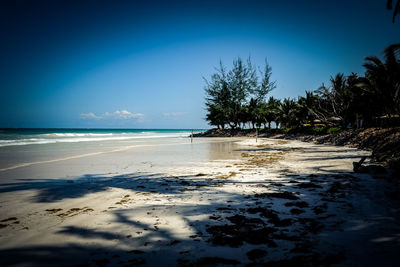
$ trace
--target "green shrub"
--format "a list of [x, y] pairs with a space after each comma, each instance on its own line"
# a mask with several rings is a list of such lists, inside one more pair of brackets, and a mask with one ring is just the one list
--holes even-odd
[[294, 130], [291, 128], [286, 128], [282, 130], [284, 131], [282, 132], [286, 133], [290, 133]]
[[327, 132], [329, 134], [334, 134], [340, 131], [341, 131], [341, 129], [337, 127], [332, 127], [328, 129]]
[[316, 134], [316, 135], [320, 134], [324, 134], [326, 133], [326, 129], [328, 128], [324, 127], [312, 127], [311, 130], [312, 130], [312, 134]]

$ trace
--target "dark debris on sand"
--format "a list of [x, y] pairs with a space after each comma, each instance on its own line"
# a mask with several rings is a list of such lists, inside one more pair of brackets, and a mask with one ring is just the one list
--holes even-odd
[[250, 251], [246, 253], [246, 254], [249, 259], [253, 261], [258, 259], [261, 258], [265, 257], [267, 255], [267, 251], [262, 249], [254, 249]]
[[[342, 206], [347, 208], [353, 205], [345, 199], [352, 191], [357, 189], [357, 178], [349, 174], [327, 175], [313, 175], [298, 177], [303, 181], [296, 183], [288, 183], [284, 186], [279, 186], [280, 191], [254, 194], [245, 198], [247, 208], [232, 209], [227, 207], [234, 215], [217, 213], [210, 216], [210, 223], [205, 227], [209, 238], [205, 240], [216, 246], [227, 246], [235, 248], [240, 247], [247, 243], [258, 247], [247, 252], [247, 258], [252, 262], [247, 266], [314, 266], [336, 264], [344, 259], [343, 254], [339, 253], [326, 254], [318, 252], [316, 240], [316, 236], [323, 231], [339, 226], [344, 222], [333, 214], [326, 215], [328, 209]], [[288, 254], [281, 254], [281, 260], [273, 261], [267, 259], [271, 256], [279, 254], [282, 249], [289, 251], [292, 257], [288, 258]], [[281, 199], [289, 201], [275, 206]], [[293, 193], [297, 187], [304, 193], [299, 192]], [[324, 182], [323, 186], [318, 184], [320, 180]], [[312, 199], [302, 197], [313, 195]], [[268, 189], [274, 189], [273, 183]], [[226, 209], [222, 207], [218, 208], [222, 211]]]
[[[345, 258], [343, 253], [336, 251], [329, 251], [328, 255], [318, 249], [318, 235], [332, 229], [337, 230], [342, 222], [343, 217], [333, 215], [332, 210], [352, 207], [348, 197], [358, 188], [359, 179], [349, 174], [303, 175], [287, 176], [288, 181], [277, 183], [256, 184], [257, 193], [243, 195], [241, 199], [214, 206], [207, 219], [197, 224], [191, 224], [197, 232], [190, 236], [190, 241], [170, 238], [161, 244], [179, 255], [176, 264], [180, 266], [219, 266], [223, 265], [258, 266], [328, 266], [334, 264], [340, 264]], [[151, 251], [145, 250], [133, 249], [124, 252], [119, 260], [128, 266], [150, 264]], [[236, 257], [214, 254], [198, 254], [197, 245], [201, 242], [206, 242], [207, 246], [211, 247], [209, 251], [213, 251], [214, 246], [220, 246], [228, 248], [242, 248], [237, 250], [244, 254]], [[101, 258], [94, 263], [98, 266], [112, 266], [116, 259], [110, 258]], [[169, 184], [193, 187], [203, 183], [192, 181], [185, 182], [178, 180]], [[0, 227], [6, 227], [17, 218], [11, 217], [0, 220]], [[188, 247], [186, 242], [195, 242], [199, 242], [193, 247]], [[50, 214], [56, 210], [45, 210]], [[276, 190], [274, 193], [268, 190]]]
[[298, 200], [299, 198], [294, 193], [286, 191], [282, 192], [278, 192], [268, 193], [263, 193], [254, 195], [254, 197], [259, 198], [276, 198], [292, 200]]
[[272, 241], [270, 235], [277, 230], [267, 226], [261, 219], [255, 218], [249, 218], [242, 215], [236, 215], [225, 218], [233, 224], [216, 225], [207, 227], [206, 230], [211, 236], [209, 240], [212, 244], [217, 245], [223, 246], [238, 247], [243, 245], [243, 242], [246, 242], [250, 244], [267, 244], [272, 247], [276, 247], [276, 243]]

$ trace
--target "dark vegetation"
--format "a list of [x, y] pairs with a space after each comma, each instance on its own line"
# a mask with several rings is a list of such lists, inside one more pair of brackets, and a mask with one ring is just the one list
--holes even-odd
[[[266, 96], [276, 87], [276, 82], [271, 80], [272, 69], [266, 61], [264, 71], [260, 71], [252, 64], [250, 59], [245, 63], [239, 58], [233, 62], [232, 70], [228, 70], [221, 64], [210, 80], [206, 80], [206, 102], [207, 112], [206, 119], [209, 123], [218, 128], [196, 136], [246, 136], [250, 135], [269, 136], [277, 135], [287, 138], [300, 138], [306, 141], [315, 141], [319, 143], [332, 143], [336, 145], [350, 145], [363, 149], [372, 150], [372, 160], [378, 162], [395, 169], [399, 169], [400, 163], [400, 97], [400, 44], [392, 44], [383, 51], [383, 60], [375, 56], [366, 57], [363, 65], [365, 69], [364, 77], [353, 73], [348, 76], [340, 73], [331, 78], [328, 85], [322, 84], [317, 90], [305, 92], [305, 96], [300, 96], [296, 99], [286, 98], [281, 100]], [[396, 2], [393, 19], [399, 11], [399, 2]], [[271, 128], [273, 122], [275, 127]]]
[[[310, 141], [321, 144], [330, 144], [344, 146], [344, 145], [372, 151], [371, 158], [372, 162], [378, 162], [394, 170], [393, 176], [400, 176], [400, 127], [376, 128], [342, 129], [335, 127], [300, 127], [298, 128], [274, 129], [262, 129], [258, 132], [259, 137], [279, 138], [290, 139], [298, 139], [304, 141]], [[257, 134], [254, 129], [213, 129], [193, 136], [200, 137], [220, 137], [243, 136], [253, 137]]]
[[375, 162], [379, 162], [398, 171], [397, 176], [400, 176], [400, 128], [375, 128], [347, 130], [331, 135], [327, 135], [307, 138], [311, 138], [318, 143], [332, 143], [336, 145], [350, 145], [362, 149], [371, 150], [372, 152], [371, 158]]
[[206, 120], [212, 125], [222, 129], [229, 128], [236, 130], [245, 128], [249, 125], [253, 128], [271, 128], [271, 123], [282, 129], [288, 128], [297, 129], [306, 126], [311, 127], [320, 126], [313, 131], [319, 131], [321, 127], [336, 126], [343, 129], [350, 128], [390, 127], [400, 124], [400, 44], [392, 44], [383, 51], [384, 59], [373, 56], [366, 57], [363, 65], [365, 69], [364, 77], [353, 73], [346, 77], [342, 72], [331, 77], [328, 85], [322, 84], [317, 90], [305, 92], [305, 96], [300, 96], [296, 99], [286, 98], [281, 100], [266, 96], [276, 87], [276, 82], [271, 80], [272, 69], [267, 62], [263, 71], [257, 70], [249, 58], [246, 62], [239, 58], [234, 60], [232, 69], [228, 70], [221, 62], [210, 80], [206, 80], [206, 107], [207, 111]]

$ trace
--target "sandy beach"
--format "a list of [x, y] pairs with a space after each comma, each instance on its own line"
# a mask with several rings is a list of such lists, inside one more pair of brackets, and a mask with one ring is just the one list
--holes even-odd
[[[394, 266], [400, 248], [399, 191], [386, 180], [369, 174], [354, 174], [351, 163], [370, 153], [352, 148], [321, 145], [291, 140], [234, 138], [196, 138], [192, 144], [189, 139], [179, 139], [173, 142], [144, 143], [127, 146], [106, 145], [83, 149], [77, 147], [55, 155], [50, 152], [28, 156], [21, 151], [6, 157], [7, 151], [3, 150], [0, 174], [0, 266], [166, 266], [267, 265], [278, 266], [287, 265]], [[26, 158], [17, 157], [18, 153], [24, 154]]]

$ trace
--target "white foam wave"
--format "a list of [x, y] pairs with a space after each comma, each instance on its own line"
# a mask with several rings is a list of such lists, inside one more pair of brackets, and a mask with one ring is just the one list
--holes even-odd
[[127, 134], [117, 134], [119, 135], [111, 134], [90, 134], [92, 135], [84, 134], [73, 134], [69, 135], [65, 134], [58, 136], [58, 138], [54, 138], [54, 136], [48, 136], [48, 138], [32, 138], [13, 140], [0, 140], [0, 147], [9, 146], [34, 145], [42, 144], [65, 143], [89, 142], [110, 141], [120, 141], [138, 139], [164, 138], [171, 138], [188, 137], [190, 133], [184, 132], [169, 134], [158, 134], [149, 135]]
[[44, 134], [43, 136], [47, 136], [66, 137], [75, 137], [92, 136], [111, 136], [114, 134], [112, 133], [52, 133], [48, 134]]

